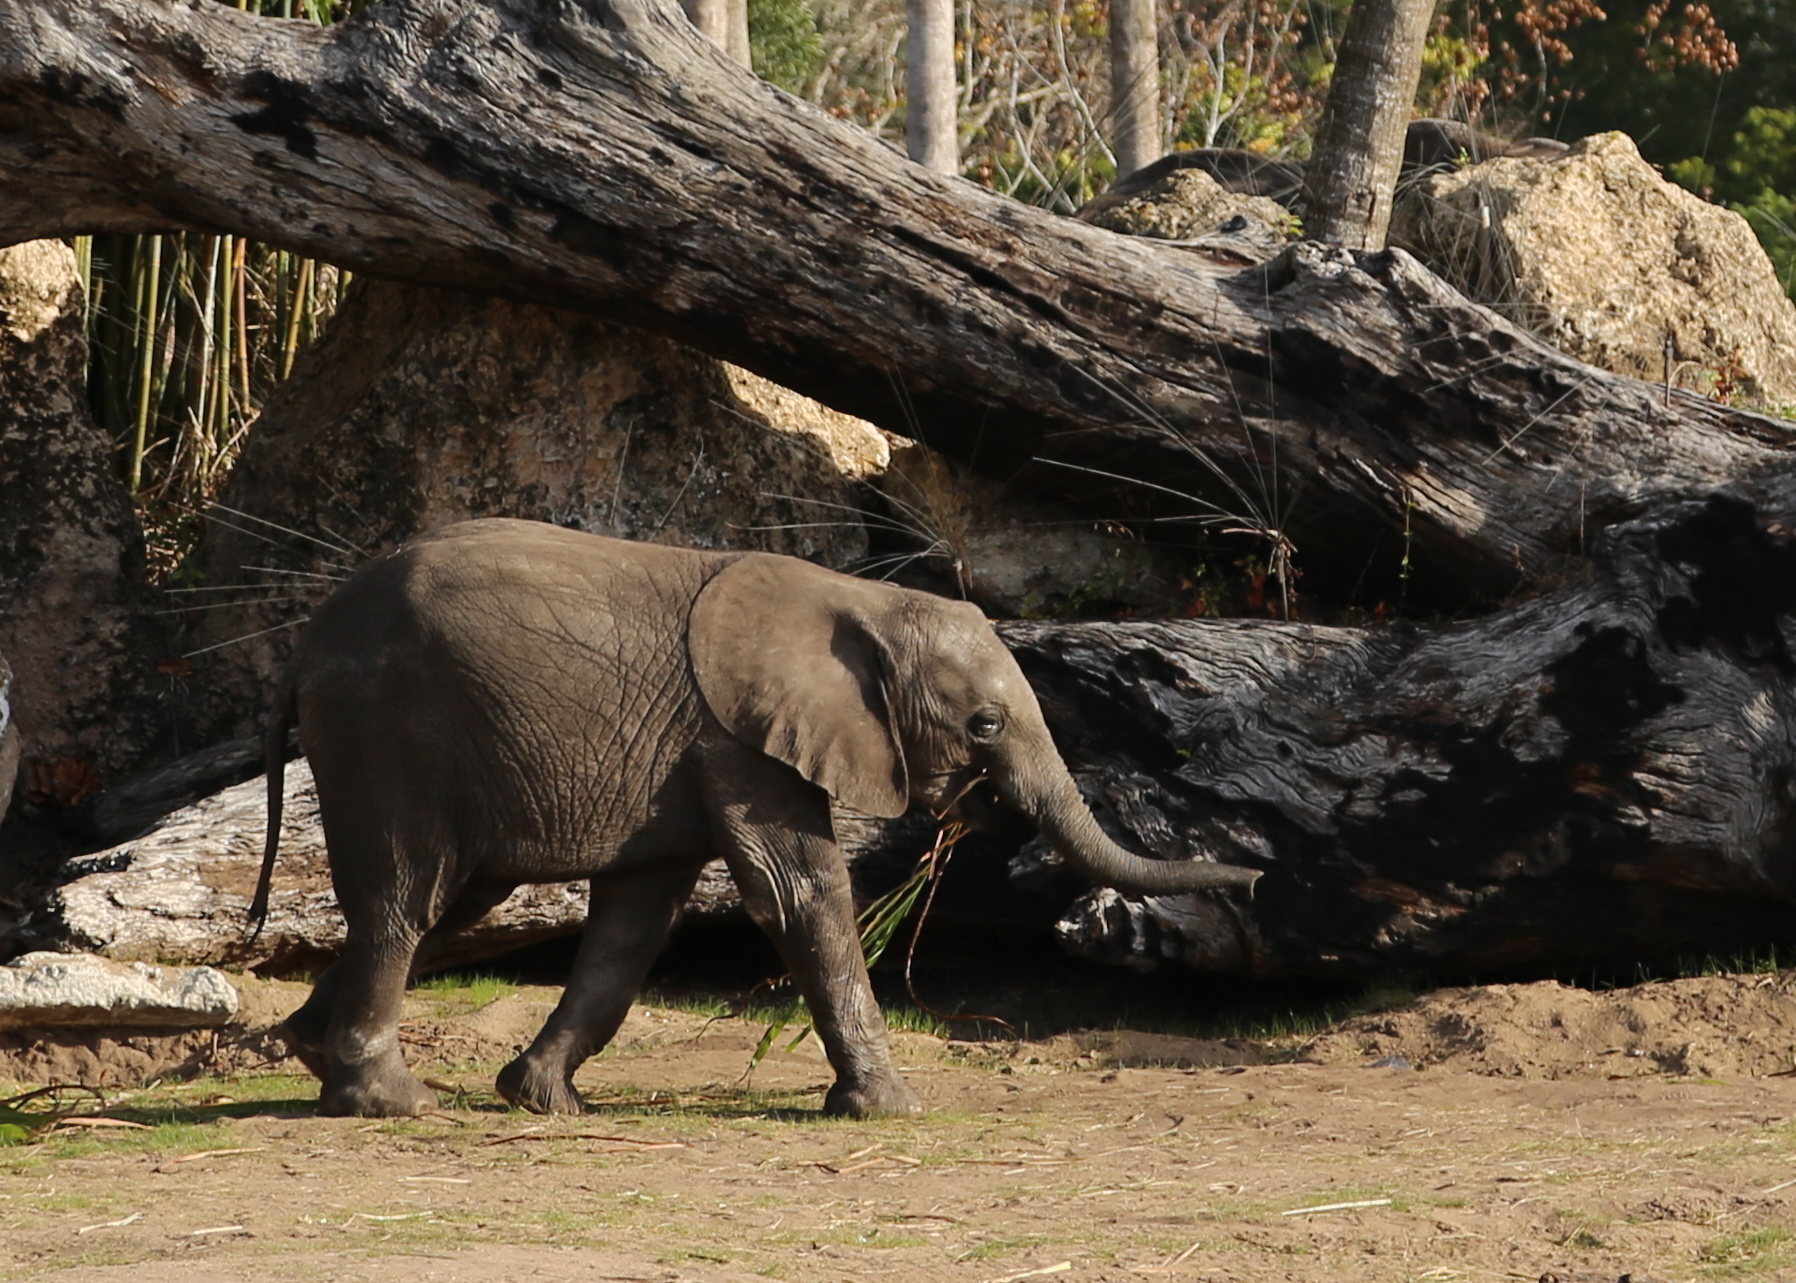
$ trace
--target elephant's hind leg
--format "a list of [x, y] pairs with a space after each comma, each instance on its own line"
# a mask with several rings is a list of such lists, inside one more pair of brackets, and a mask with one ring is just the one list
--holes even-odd
[[571, 1079], [578, 1066], [608, 1043], [619, 1028], [696, 882], [702, 861], [649, 867], [593, 882], [589, 915], [576, 961], [560, 1002], [530, 1047], [500, 1072], [497, 1091], [510, 1103], [537, 1113], [578, 1113], [583, 1105]]
[[401, 1054], [398, 1035], [400, 1009], [421, 931], [392, 924], [358, 930], [352, 922], [344, 954], [337, 965], [338, 983], [322, 1054], [324, 1073], [318, 1110], [324, 1115], [376, 1117], [412, 1116], [437, 1108], [437, 1097], [412, 1074]]
[[410, 1071], [401, 1053], [398, 1029], [404, 994], [423, 944], [428, 949], [443, 938], [435, 926], [459, 927], [488, 908], [495, 888], [484, 882], [458, 886], [459, 879], [417, 877], [406, 870], [448, 868], [448, 861], [398, 858], [382, 838], [363, 850], [341, 841], [332, 851], [333, 879], [348, 928], [344, 954], [331, 971], [328, 1022], [321, 1051], [323, 1066], [319, 1111], [325, 1115], [377, 1117], [413, 1116], [437, 1108], [437, 1097]]

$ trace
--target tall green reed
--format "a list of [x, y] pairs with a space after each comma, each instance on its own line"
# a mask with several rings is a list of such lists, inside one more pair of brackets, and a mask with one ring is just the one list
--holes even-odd
[[90, 399], [97, 419], [121, 450], [121, 472], [140, 509], [150, 539], [153, 571], [165, 575], [180, 560], [192, 522], [186, 515], [214, 497], [270, 390], [292, 372], [298, 354], [318, 337], [351, 278], [334, 267], [237, 236], [188, 233], [75, 237], [74, 246], [87, 301]]
[[[349, 272], [238, 236], [188, 233], [79, 236], [72, 240], [87, 301], [90, 400], [97, 418], [120, 452], [120, 469], [144, 520], [153, 577], [164, 578], [176, 568], [198, 532], [197, 512], [215, 496], [270, 390], [291, 374], [298, 355], [318, 337], [349, 282]], [[365, 6], [368, 0], [233, 0], [237, 9], [327, 24]]]

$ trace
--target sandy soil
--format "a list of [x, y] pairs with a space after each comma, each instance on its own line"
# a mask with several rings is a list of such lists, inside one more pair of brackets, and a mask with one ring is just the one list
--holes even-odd
[[[933, 1111], [924, 1119], [846, 1124], [814, 1113], [829, 1073], [812, 1040], [769, 1055], [747, 1087], [740, 1083], [761, 1026], [664, 1010], [638, 1010], [618, 1042], [580, 1078], [594, 1109], [582, 1118], [542, 1119], [503, 1110], [487, 1093], [492, 1068], [533, 1033], [555, 992], [526, 988], [466, 1014], [415, 998], [404, 1032], [414, 1058], [445, 1094], [441, 1115], [398, 1122], [317, 1119], [308, 1112], [316, 1085], [271, 1066], [254, 1075], [109, 1092], [110, 1117], [181, 1125], [86, 1129], [0, 1152], [0, 1278], [178, 1283], [236, 1280], [854, 1280], [1349, 1280], [1670, 1280], [1796, 1277], [1796, 1077], [1796, 1004], [1783, 977], [1685, 980], [1598, 995], [1544, 984], [1442, 992], [1293, 1046], [1115, 1031], [1021, 1044], [965, 1044], [898, 1034], [901, 1061]], [[171, 1064], [208, 1059], [239, 1073], [275, 1044], [238, 1030], [210, 1046], [168, 1044]], [[29, 1080], [80, 1070], [73, 1039], [46, 1060], [0, 1050], [0, 1075]], [[276, 1011], [297, 1001], [297, 986], [265, 985], [252, 994], [252, 1011]], [[155, 1039], [134, 1042], [133, 1073], [157, 1058]]]

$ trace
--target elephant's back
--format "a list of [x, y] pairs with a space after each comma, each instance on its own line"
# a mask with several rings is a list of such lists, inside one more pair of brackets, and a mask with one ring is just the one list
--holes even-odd
[[548, 642], [562, 661], [600, 662], [653, 645], [652, 636], [683, 632], [692, 599], [716, 570], [740, 554], [712, 553], [615, 539], [524, 520], [486, 519], [459, 523], [401, 546], [362, 569], [314, 614], [303, 648], [312, 664], [353, 654], [378, 664], [386, 651], [397, 650], [405, 662], [415, 662], [423, 650], [479, 665], [504, 665], [539, 657]]
[[383, 759], [433, 762], [435, 804], [464, 816], [461, 828], [504, 831], [510, 841], [536, 838], [549, 849], [605, 846], [609, 835], [641, 822], [653, 792], [675, 764], [702, 719], [684, 637], [694, 596], [731, 556], [603, 538], [532, 522], [485, 520], [461, 524], [397, 549], [353, 577], [314, 617], [294, 672], [302, 738], [309, 754], [361, 759], [367, 746], [379, 742]]

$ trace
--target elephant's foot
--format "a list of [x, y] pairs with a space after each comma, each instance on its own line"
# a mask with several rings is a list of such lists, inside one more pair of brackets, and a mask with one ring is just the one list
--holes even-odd
[[824, 1110], [826, 1114], [856, 1118], [913, 1115], [925, 1112], [922, 1102], [906, 1082], [894, 1075], [886, 1078], [862, 1082], [837, 1081], [826, 1096]]
[[584, 1105], [569, 1076], [558, 1068], [546, 1068], [539, 1062], [520, 1056], [505, 1067], [498, 1076], [496, 1086], [499, 1093], [509, 1103], [534, 1113], [582, 1113]]
[[391, 1117], [416, 1116], [440, 1108], [437, 1096], [400, 1063], [384, 1060], [351, 1069], [328, 1067], [323, 1075], [325, 1084], [320, 1096], [319, 1113], [328, 1116]]

